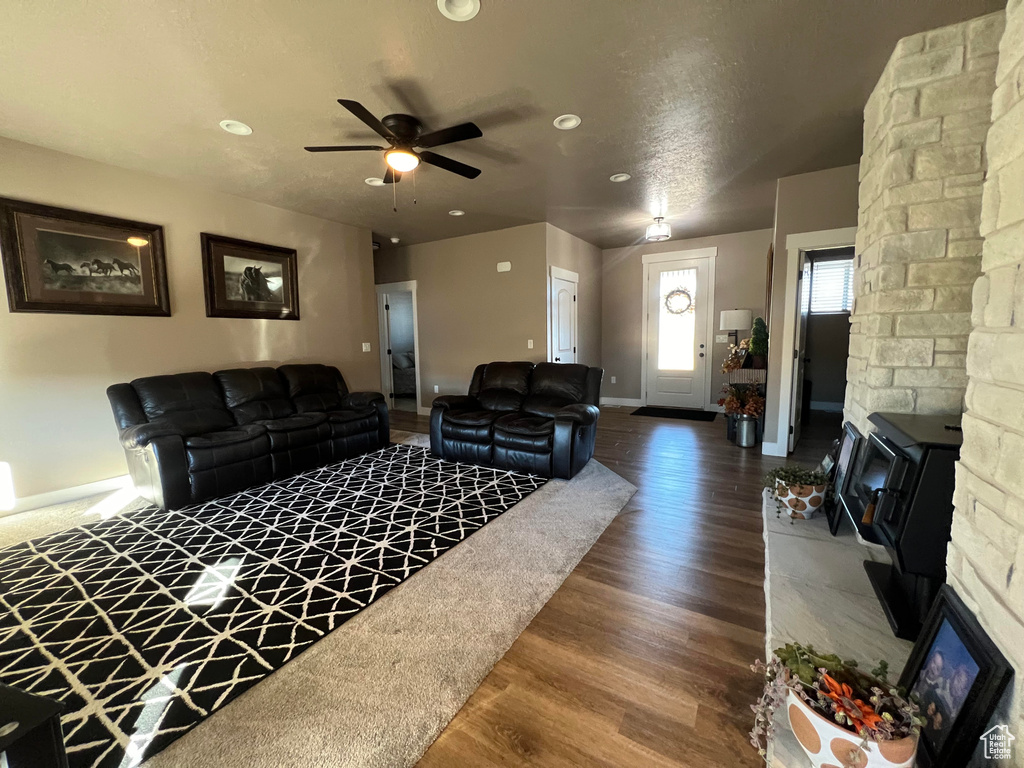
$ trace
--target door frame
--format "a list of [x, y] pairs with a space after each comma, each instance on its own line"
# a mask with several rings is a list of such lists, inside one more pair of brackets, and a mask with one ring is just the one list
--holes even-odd
[[547, 278], [547, 295], [546, 299], [547, 323], [548, 332], [547, 337], [547, 362], [554, 362], [555, 335], [556, 331], [553, 325], [552, 302], [551, 303], [553, 285], [552, 278], [557, 278], [571, 282], [576, 286], [575, 293], [577, 299], [573, 304], [573, 323], [576, 351], [574, 355], [575, 360], [579, 363], [579, 327], [578, 318], [579, 274], [575, 272], [554, 266], [550, 266]]
[[667, 262], [708, 259], [708, 289], [710, 301], [706, 302], [706, 335], [705, 348], [709, 351], [706, 359], [704, 375], [705, 401], [701, 410], [711, 410], [710, 401], [712, 381], [715, 303], [715, 267], [717, 256], [717, 247], [702, 248], [642, 255], [643, 275], [642, 302], [642, 342], [640, 362], [641, 366], [641, 400], [645, 406], [648, 399], [647, 378], [647, 369], [649, 330], [649, 286], [651, 265]]
[[799, 264], [801, 252], [855, 245], [857, 227], [834, 229], [792, 234], [786, 237], [787, 258], [784, 299], [782, 336], [779, 344], [775, 347], [784, 358], [781, 363], [781, 378], [778, 392], [768, 394], [778, 406], [778, 424], [774, 442], [765, 441], [762, 445], [762, 454], [784, 457], [788, 455], [789, 436], [792, 414], [792, 399], [794, 391], [794, 355], [796, 351], [797, 314], [800, 308], [799, 279]]
[[[379, 284], [375, 285], [378, 313], [378, 343], [382, 389], [393, 392], [392, 366], [387, 351], [389, 329], [386, 323], [384, 296], [389, 293], [410, 292], [412, 297], [416, 388], [416, 408], [419, 415], [430, 416], [430, 410], [422, 405], [422, 352], [420, 341], [418, 314], [417, 280]], [[392, 399], [385, 394], [386, 400], [393, 406]]]

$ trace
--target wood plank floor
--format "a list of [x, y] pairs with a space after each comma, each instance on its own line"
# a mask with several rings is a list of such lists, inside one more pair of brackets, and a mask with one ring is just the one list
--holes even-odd
[[[743, 450], [726, 441], [723, 416], [712, 423], [630, 416], [630, 408], [604, 407], [599, 425], [595, 458], [640, 489], [418, 763], [425, 768], [460, 766], [757, 766], [762, 763], [747, 741], [753, 703], [760, 686], [747, 665], [764, 655], [763, 544], [759, 497], [763, 472], [781, 462], [752, 449]], [[429, 420], [414, 414], [393, 413], [394, 428], [425, 432]], [[817, 446], [808, 443], [800, 453], [821, 458]]]

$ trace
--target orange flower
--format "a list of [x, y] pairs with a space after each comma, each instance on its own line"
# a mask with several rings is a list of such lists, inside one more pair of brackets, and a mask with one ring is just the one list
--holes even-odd
[[860, 699], [853, 699], [853, 692], [851, 686], [839, 683], [826, 674], [822, 674], [822, 678], [829, 690], [821, 693], [832, 701], [835, 712], [843, 714], [851, 723], [858, 733], [865, 729], [872, 730], [885, 722], [874, 710], [871, 706]]

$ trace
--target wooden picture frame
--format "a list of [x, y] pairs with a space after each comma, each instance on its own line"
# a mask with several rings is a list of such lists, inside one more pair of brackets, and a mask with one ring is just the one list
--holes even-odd
[[917, 755], [919, 768], [966, 765], [1013, 674], [1012, 667], [981, 627], [979, 622], [949, 585], [942, 585], [898, 682], [919, 704], [927, 723], [922, 729]]
[[201, 242], [207, 317], [263, 319], [299, 320], [297, 252], [293, 249], [258, 243], [201, 232]]
[[7, 198], [0, 198], [0, 248], [7, 285], [10, 312], [28, 312], [109, 315], [171, 316], [167, 281], [162, 226]]

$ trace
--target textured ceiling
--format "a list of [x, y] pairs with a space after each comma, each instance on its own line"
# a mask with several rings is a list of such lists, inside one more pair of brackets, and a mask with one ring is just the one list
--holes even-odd
[[[478, 16], [468, 23], [447, 22], [430, 0], [5, 0], [0, 34], [0, 135], [93, 159], [188, 180], [256, 200], [372, 229], [383, 238], [399, 236], [405, 244], [545, 220], [604, 248], [635, 242], [653, 214], [667, 215], [677, 237], [747, 230], [772, 225], [776, 177], [858, 162], [863, 104], [898, 38], [999, 9], [1001, 0], [485, 0]], [[418, 170], [415, 194], [409, 177], [397, 186], [399, 213], [392, 212], [392, 187], [370, 188], [362, 179], [384, 172], [377, 153], [311, 155], [302, 146], [368, 139], [373, 135], [335, 102], [339, 96], [360, 101], [379, 117], [394, 111], [416, 114], [429, 130], [472, 119], [484, 130], [483, 138], [437, 150], [484, 170], [474, 182], [429, 167]], [[569, 111], [583, 116], [583, 126], [567, 133], [553, 129], [552, 118]], [[217, 122], [230, 116], [254, 127], [251, 137], [223, 133]], [[615, 185], [607, 179], [614, 172], [632, 173], [632, 181]], [[446, 215], [454, 207], [468, 212], [460, 219]]]

